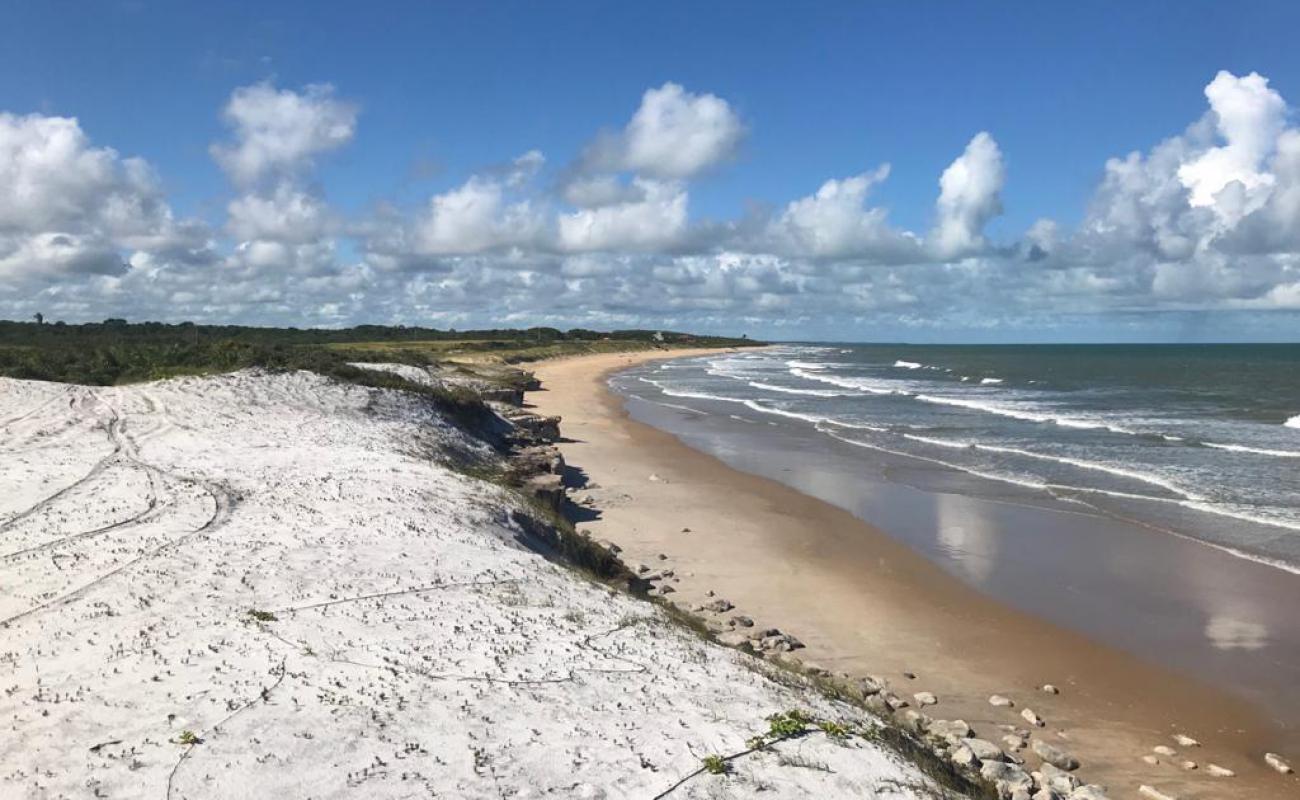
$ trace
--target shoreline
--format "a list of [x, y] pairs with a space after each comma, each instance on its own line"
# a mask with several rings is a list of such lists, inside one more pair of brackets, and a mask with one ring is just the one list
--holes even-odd
[[[840, 507], [801, 493], [782, 482], [739, 471], [662, 430], [630, 418], [623, 399], [605, 386], [609, 374], [647, 361], [709, 353], [691, 350], [579, 357], [536, 364], [544, 390], [527, 396], [541, 413], [563, 417], [561, 451], [575, 470], [573, 483], [595, 484], [576, 491], [576, 524], [621, 547], [625, 561], [672, 570], [670, 599], [688, 610], [718, 596], [763, 627], [775, 627], [799, 637], [808, 646], [797, 654], [806, 664], [853, 675], [884, 674], [905, 698], [923, 690], [936, 694], [940, 703], [922, 709], [929, 717], [967, 720], [987, 739], [999, 740], [1006, 726], [1026, 726], [1019, 712], [1031, 708], [1047, 722], [1036, 736], [1071, 750], [1080, 758], [1085, 780], [1111, 785], [1114, 797], [1134, 796], [1142, 783], [1179, 797], [1300, 796], [1295, 778], [1274, 774], [1263, 764], [1263, 752], [1282, 747], [1276, 725], [1258, 710], [1221, 689], [1165, 669], [1013, 608], [966, 585], [902, 542]], [[1203, 744], [1153, 766], [1141, 759], [1177, 734], [1191, 735]], [[1211, 778], [1204, 767], [1212, 763], [1234, 770], [1236, 778]], [[1011, 697], [1014, 708], [993, 708], [987, 700], [992, 693]], [[1046, 695], [1037, 688], [1046, 682], [1060, 686], [1061, 695]], [[1176, 764], [1193, 758], [1202, 769], [1186, 772]]]

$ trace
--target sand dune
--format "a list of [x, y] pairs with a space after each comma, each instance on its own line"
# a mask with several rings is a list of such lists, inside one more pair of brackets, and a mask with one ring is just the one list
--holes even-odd
[[[796, 707], [855, 725], [872, 725], [860, 712], [765, 677], [752, 658], [705, 642], [670, 622], [654, 606], [587, 581], [524, 547], [509, 514], [515, 500], [498, 488], [461, 476], [444, 465], [447, 453], [491, 458], [485, 447], [449, 426], [422, 400], [397, 393], [336, 384], [314, 375], [238, 374], [117, 388], [92, 388], [0, 380], [0, 772], [0, 797], [112, 797], [116, 798], [655, 797], [700, 768], [704, 756], [742, 751], [769, 714]], [[913, 797], [918, 773], [860, 738], [839, 744], [819, 732], [734, 761], [731, 776], [701, 774], [680, 785], [671, 797], [837, 797], [893, 788], [890, 796]]]

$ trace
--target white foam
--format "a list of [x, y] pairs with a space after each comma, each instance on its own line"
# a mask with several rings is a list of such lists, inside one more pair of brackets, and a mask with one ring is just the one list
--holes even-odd
[[1209, 448], [1283, 458], [1300, 458], [1300, 451], [1280, 450], [1252, 447], [1243, 445], [1202, 442], [1202, 445]]
[[880, 395], [890, 395], [895, 394], [906, 395], [906, 392], [882, 387], [876, 382], [862, 378], [848, 378], [834, 377], [810, 372], [801, 368], [793, 368], [789, 371], [796, 376], [845, 388], [849, 388]]
[[983, 385], [994, 385], [1003, 383], [1003, 379], [997, 378], [984, 378], [979, 382]]
[[[963, 442], [939, 439], [912, 434], [902, 434], [904, 438], [954, 449], [971, 449], [1019, 456], [1058, 463], [1083, 469], [1106, 473], [1159, 487], [1187, 500], [1203, 501], [1204, 498], [1159, 477], [1117, 466], [1063, 456], [1058, 456], [1035, 452], [1019, 448], [970, 442]], [[1098, 489], [1088, 489], [1088, 491], [1106, 491]], [[1144, 496], [1137, 496], [1146, 499], [1157, 499]]]
[[897, 368], [902, 368], [911, 370], [920, 369], [923, 365], [919, 363], [901, 360], [897, 360], [893, 366]]
[[748, 385], [759, 389], [789, 394], [824, 397], [836, 397], [849, 396], [851, 393], [832, 390], [804, 389], [800, 389], [781, 386], [758, 381], [747, 381]]
[[1287, 427], [1300, 428], [1300, 415], [1296, 415], [1286, 420], [1283, 424]]

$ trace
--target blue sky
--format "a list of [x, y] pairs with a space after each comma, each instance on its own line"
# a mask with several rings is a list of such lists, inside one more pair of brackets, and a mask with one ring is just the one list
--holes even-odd
[[[1012, 4], [934, 3], [510, 4], [166, 3], [10, 3], [0, 35], [0, 110], [19, 118], [74, 118], [88, 150], [144, 159], [157, 177], [149, 201], [206, 230], [175, 265], [174, 246], [154, 253], [84, 217], [9, 223], [0, 216], [0, 275], [23, 291], [0, 301], [0, 313], [16, 317], [38, 304], [72, 320], [122, 313], [294, 324], [531, 322], [668, 325], [837, 338], [965, 339], [1168, 338], [1193, 329], [1293, 339], [1300, 282], [1293, 242], [1227, 246], [1222, 224], [1191, 237], [1205, 246], [1140, 257], [1170, 213], [1147, 194], [1143, 232], [1128, 243], [1083, 241], [1099, 202], [1132, 203], [1132, 197], [1102, 197], [1109, 159], [1139, 152], [1147, 174], [1159, 168], [1152, 149], [1211, 114], [1205, 90], [1222, 70], [1239, 80], [1257, 73], [1285, 105], [1273, 113], [1289, 131], [1300, 92], [1300, 10], [1288, 3]], [[522, 203], [556, 217], [584, 211], [561, 198], [572, 179], [602, 132], [624, 131], [651, 89], [680, 85], [680, 103], [715, 96], [741, 133], [685, 174], [667, 174], [648, 162], [612, 161], [600, 169], [626, 188], [641, 178], [675, 186], [689, 207], [679, 236], [561, 243], [484, 238], [394, 252], [392, 241], [417, 241], [434, 199], [537, 150], [546, 165], [506, 188], [501, 214]], [[245, 135], [223, 112], [241, 86], [303, 95], [320, 83], [353, 116], [345, 144], [315, 149], [240, 186], [211, 152]], [[866, 174], [886, 163], [889, 177], [869, 180], [859, 210], [884, 214], [888, 229], [857, 219], [852, 240], [827, 251], [774, 244], [783, 212], [830, 181]], [[313, 247], [311, 256], [243, 263], [229, 205], [243, 197], [287, 198], [290, 187], [333, 219], [310, 239], [280, 231], [279, 249]], [[958, 249], [925, 247], [941, 222], [939, 177], [985, 131], [998, 154], [988, 195], [1000, 211], [970, 210], [978, 224]], [[67, 233], [121, 254], [121, 269], [40, 265], [41, 251], [20, 237]], [[1250, 166], [1277, 196], [1252, 199], [1250, 226], [1291, 209], [1280, 204], [1287, 177], [1269, 166], [1285, 148], [1269, 143]], [[1060, 227], [1045, 263], [1068, 280], [1026, 274], [1027, 231], [1046, 218]], [[1187, 138], [1187, 162], [1227, 141], [1212, 131]], [[121, 298], [144, 288], [146, 273], [153, 301], [139, 309]], [[912, 256], [880, 243], [896, 234], [912, 236]], [[243, 285], [242, 298], [216, 297], [219, 283]], [[980, 309], [963, 304], [972, 281], [981, 285]], [[1231, 254], [1207, 265], [1200, 254], [1219, 248]], [[825, 233], [804, 226], [795, 238], [806, 243]], [[1169, 262], [1190, 264], [1171, 283]], [[559, 292], [558, 304], [526, 301]], [[740, 267], [725, 255], [746, 253]]]

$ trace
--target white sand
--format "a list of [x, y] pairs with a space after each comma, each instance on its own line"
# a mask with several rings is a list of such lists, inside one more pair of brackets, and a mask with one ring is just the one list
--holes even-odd
[[[519, 545], [507, 495], [439, 465], [447, 452], [482, 452], [413, 397], [333, 383], [307, 373], [275, 376], [241, 373], [121, 388], [83, 388], [0, 379], [0, 733], [0, 798], [116, 797], [123, 798], [653, 797], [698, 768], [704, 755], [740, 751], [770, 713], [800, 706], [824, 717], [867, 724], [857, 712], [765, 678], [740, 653], [704, 643], [669, 622], [652, 606], [586, 581]], [[732, 776], [698, 775], [671, 797], [912, 797], [918, 774], [860, 739], [841, 746], [819, 733], [735, 761]], [[278, 621], [257, 623], [249, 610], [272, 611]], [[186, 730], [202, 739], [196, 746], [179, 743]]]

